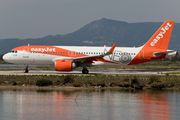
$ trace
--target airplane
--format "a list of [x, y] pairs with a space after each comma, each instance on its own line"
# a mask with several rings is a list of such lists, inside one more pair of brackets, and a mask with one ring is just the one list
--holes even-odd
[[87, 75], [90, 71], [86, 68], [89, 67], [93, 66], [112, 65], [117, 65], [121, 66], [138, 64], [146, 62], [148, 62], [165, 58], [167, 56], [175, 55], [176, 51], [171, 50], [167, 50], [170, 39], [174, 24], [174, 21], [165, 21], [162, 25], [147, 42], [147, 43], [140, 47], [116, 47], [117, 43], [117, 41], [112, 47], [102, 46], [104, 47], [86, 46], [44, 46], [34, 45], [20, 46], [12, 49], [11, 52], [6, 53], [3, 57], [3, 60], [10, 63], [21, 64], [27, 65], [24, 72], [27, 73], [29, 72], [28, 67], [30, 65], [54, 65], [56, 71], [72, 71], [76, 68], [78, 67], [82, 67], [82, 73]]

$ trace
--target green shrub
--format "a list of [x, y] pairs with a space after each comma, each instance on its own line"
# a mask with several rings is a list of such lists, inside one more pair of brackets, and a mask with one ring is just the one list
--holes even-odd
[[165, 73], [165, 76], [168, 77], [169, 75], [169, 73]]
[[139, 81], [137, 77], [135, 75], [131, 80], [132, 83], [130, 84], [139, 84]]
[[80, 83], [73, 83], [72, 85], [75, 87], [81, 87], [83, 85]]
[[17, 82], [15, 81], [14, 80], [12, 84], [15, 86], [17, 85]]
[[160, 81], [159, 80], [159, 77], [155, 75], [151, 75], [150, 78], [149, 78], [151, 83], [156, 82]]
[[64, 84], [70, 83], [74, 83], [74, 79], [72, 75], [69, 75], [65, 76], [63, 80]]
[[39, 86], [47, 86], [52, 85], [52, 81], [51, 80], [41, 79], [42, 80], [37, 80], [36, 85]]
[[129, 82], [129, 78], [130, 80], [129, 76], [125, 76], [123, 79], [124, 82]]

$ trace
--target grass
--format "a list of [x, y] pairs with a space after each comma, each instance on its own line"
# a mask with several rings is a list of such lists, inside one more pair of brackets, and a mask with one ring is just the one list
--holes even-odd
[[52, 85], [52, 81], [51, 80], [41, 79], [42, 80], [37, 80], [36, 83], [37, 86], [48, 86]]
[[146, 88], [154, 88], [158, 89], [169, 88], [175, 88], [180, 89], [180, 76], [171, 75], [167, 76], [158, 76], [152, 75], [148, 76], [138, 75], [140, 76], [129, 75], [131, 76], [119, 75], [114, 76], [112, 75], [102, 75], [88, 76], [68, 75], [57, 76], [55, 75], [32, 75], [28, 76], [24, 75], [0, 75], [0, 86], [4, 86], [8, 85], [13, 86], [20, 86], [24, 85], [29, 86], [29, 85], [40, 86], [46, 86], [48, 85], [60, 87], [70, 86], [75, 87], [84, 87], [91, 88], [96, 86], [107, 87], [114, 87], [129, 88], [133, 88], [138, 89], [143, 87]]

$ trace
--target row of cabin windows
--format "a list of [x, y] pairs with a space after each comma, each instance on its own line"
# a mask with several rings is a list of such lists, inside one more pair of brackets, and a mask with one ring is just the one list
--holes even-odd
[[[96, 52], [97, 53], [93, 52], [95, 53], [91, 52], [75, 52], [77, 53], [73, 52], [69, 52], [69, 54], [104, 54], [102, 53], [98, 52], [100, 53]], [[68, 52], [29, 52], [32, 53], [45, 53], [58, 54], [68, 54]]]
[[[101, 52], [69, 52], [69, 54], [76, 54], [74, 53], [79, 54], [105, 54]], [[58, 54], [68, 54], [68, 52], [29, 52], [32, 53], [45, 53]], [[135, 53], [112, 53], [115, 55], [135, 55]]]

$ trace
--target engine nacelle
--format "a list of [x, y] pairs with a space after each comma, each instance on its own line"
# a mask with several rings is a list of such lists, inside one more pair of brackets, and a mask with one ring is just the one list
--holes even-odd
[[72, 71], [75, 67], [76, 69], [76, 65], [73, 61], [67, 60], [56, 60], [55, 63], [55, 70], [58, 71]]

